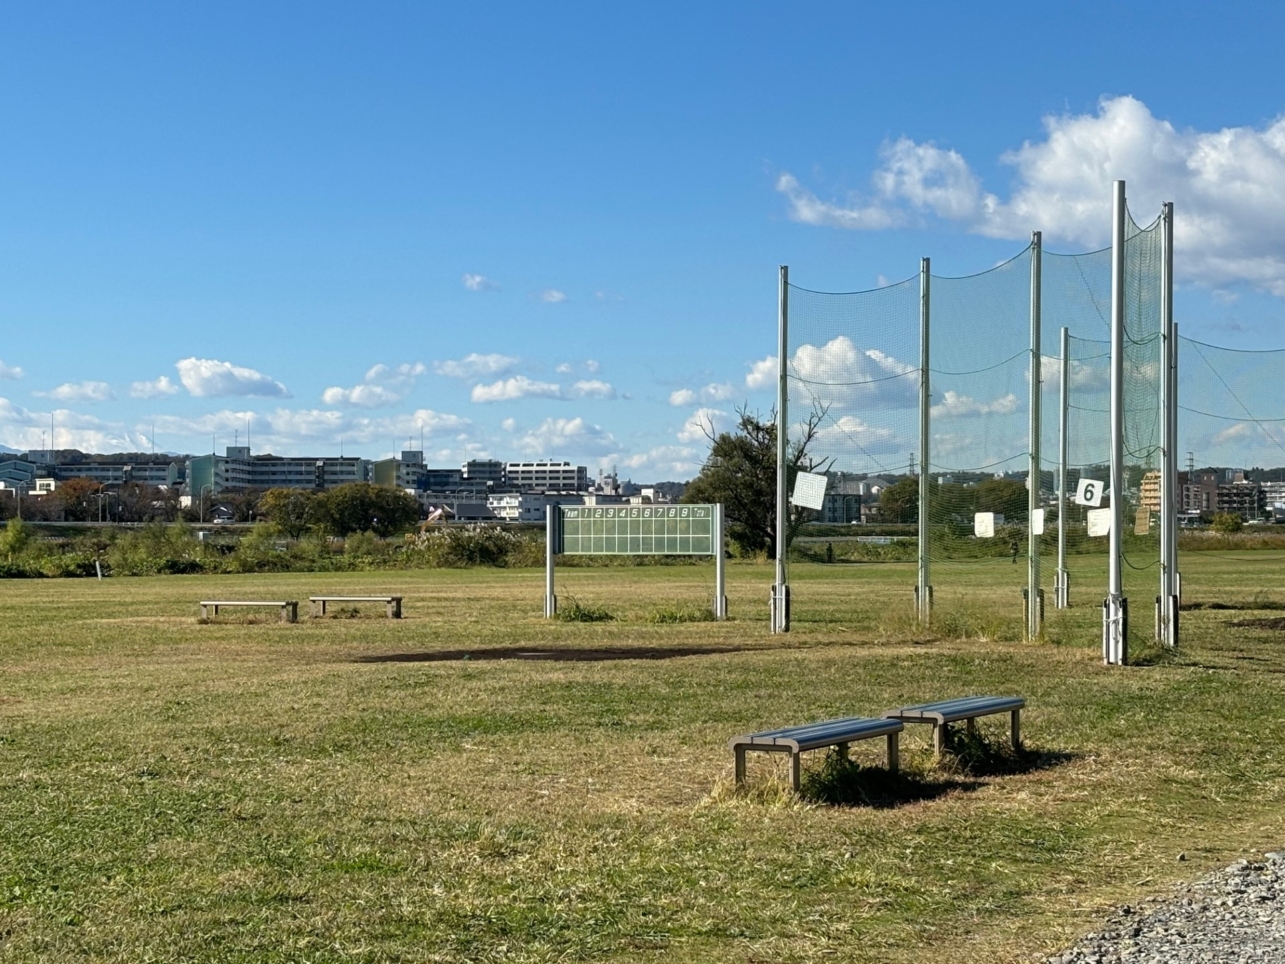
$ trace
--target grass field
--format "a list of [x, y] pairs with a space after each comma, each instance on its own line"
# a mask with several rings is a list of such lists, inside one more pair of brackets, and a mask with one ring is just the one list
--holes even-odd
[[[1193, 555], [1184, 574], [1186, 600], [1246, 607], [1185, 611], [1180, 656], [1139, 650], [1141, 665], [1110, 669], [1099, 664], [1099, 589], [1078, 591], [1075, 610], [1049, 614], [1049, 642], [1020, 642], [1007, 559], [940, 574], [938, 629], [920, 634], [909, 620], [910, 566], [796, 566], [794, 630], [782, 638], [766, 634], [767, 566], [729, 567], [730, 621], [658, 623], [695, 612], [713, 587], [709, 567], [649, 567], [560, 571], [560, 596], [615, 613], [613, 622], [547, 622], [540, 617], [543, 572], [484, 570], [353, 574], [6, 581], [0, 596], [0, 961], [702, 961], [1024, 961], [1063, 945], [1114, 902], [1139, 900], [1229, 859], [1285, 843], [1285, 635], [1272, 605], [1285, 604], [1285, 552]], [[907, 730], [902, 758], [923, 791], [890, 806], [821, 806], [791, 796], [779, 761], [753, 760], [750, 791], [733, 793], [727, 738], [746, 730], [882, 710], [906, 702], [983, 692], [1026, 695], [1024, 734], [1038, 756], [1024, 772], [991, 776], [931, 768], [926, 731]], [[199, 624], [196, 600], [376, 591], [404, 593], [406, 619], [336, 618], [289, 625], [237, 616]], [[1149, 598], [1134, 611], [1149, 629]], [[877, 762], [874, 745], [855, 754]]]

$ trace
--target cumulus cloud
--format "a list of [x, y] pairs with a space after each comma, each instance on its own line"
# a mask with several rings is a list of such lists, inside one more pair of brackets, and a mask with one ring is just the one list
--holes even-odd
[[191, 396], [198, 397], [291, 397], [283, 384], [260, 372], [223, 361], [191, 357], [175, 363], [180, 380]]
[[596, 373], [600, 371], [601, 367], [599, 361], [592, 359], [586, 359], [583, 364], [586, 371], [590, 373]]
[[735, 393], [735, 388], [731, 384], [723, 383], [711, 383], [697, 390], [687, 389], [680, 389], [671, 393], [669, 397], [669, 405], [677, 407], [682, 407], [702, 402], [713, 402], [724, 401], [732, 397]]
[[500, 422], [500, 427], [506, 432], [513, 433], [517, 427], [517, 423], [515, 419], [511, 417], [507, 417]]
[[854, 415], [846, 414], [816, 430], [817, 448], [830, 450], [846, 448], [847, 443], [855, 443], [867, 454], [885, 454], [890, 452], [899, 451], [902, 447], [897, 440], [895, 432], [891, 428], [871, 425]]
[[0, 379], [21, 379], [24, 375], [24, 371], [21, 367], [8, 365], [0, 359]]
[[506, 373], [518, 364], [519, 358], [496, 353], [485, 354], [471, 353], [458, 360], [435, 361], [432, 368], [437, 375], [466, 379]]
[[416, 362], [391, 366], [380, 363], [373, 366], [365, 373], [362, 383], [351, 388], [335, 387], [326, 388], [321, 397], [326, 405], [347, 405], [370, 408], [393, 405], [399, 402], [413, 386], [416, 379], [427, 370], [422, 363]]
[[256, 451], [271, 451], [277, 454], [289, 454], [307, 448], [310, 454], [337, 449], [341, 442], [356, 444], [386, 443], [389, 438], [418, 436], [421, 429], [426, 437], [452, 437], [470, 427], [470, 421], [462, 417], [427, 409], [382, 417], [373, 417], [326, 409], [299, 409], [279, 408], [270, 412], [223, 410], [193, 417], [161, 416], [155, 419], [156, 432], [170, 438], [202, 439], [207, 446], [212, 435], [231, 438], [234, 432], [249, 432]]
[[652, 481], [679, 480], [689, 479], [697, 473], [701, 466], [701, 450], [694, 446], [656, 446], [644, 452], [617, 457], [614, 461], [631, 472], [636, 478], [640, 474]]
[[464, 273], [462, 277], [462, 282], [465, 288], [473, 292], [494, 291], [499, 290], [499, 285], [488, 277], [480, 274]]
[[[21, 450], [38, 449], [42, 447], [73, 448], [95, 453], [136, 450], [142, 446], [121, 424], [104, 420], [94, 416], [63, 408], [43, 412], [33, 411], [14, 404], [9, 399], [0, 397], [0, 441], [13, 448]], [[52, 441], [47, 434], [52, 420], [54, 431]]]
[[49, 391], [38, 391], [31, 393], [38, 397], [45, 397], [61, 401], [82, 402], [101, 402], [113, 399], [115, 395], [111, 388], [107, 383], [99, 381], [83, 381], [76, 383], [64, 383]]
[[525, 434], [519, 442], [520, 448], [533, 455], [563, 454], [599, 455], [613, 452], [617, 446], [614, 437], [600, 426], [586, 422], [582, 417], [568, 418], [547, 418], [536, 428]]
[[540, 294], [540, 300], [546, 303], [555, 304], [566, 302], [568, 299], [565, 293], [556, 289], [547, 289]]
[[779, 367], [777, 356], [769, 356], [751, 363], [750, 371], [745, 376], [745, 386], [752, 390], [759, 390], [774, 387], [777, 383]]
[[178, 393], [178, 387], [167, 377], [163, 375], [152, 381], [136, 381], [131, 384], [130, 393], [132, 397], [143, 399], [153, 399]]
[[503, 401], [530, 397], [563, 398], [562, 388], [558, 384], [532, 380], [523, 374], [506, 379], [500, 380], [488, 385], [480, 384], [474, 386], [471, 393], [471, 401], [479, 403]]
[[933, 218], [956, 223], [973, 232], [997, 238], [1025, 239], [1034, 228], [1043, 231], [1047, 239], [1100, 248], [1109, 241], [1112, 180], [1125, 178], [1130, 184], [1131, 207], [1139, 221], [1150, 222], [1164, 199], [1175, 201], [1175, 247], [1185, 278], [1213, 286], [1246, 283], [1285, 298], [1285, 115], [1261, 126], [1240, 126], [1204, 131], [1180, 128], [1154, 116], [1144, 103], [1130, 96], [1103, 97], [1094, 113], [1050, 115], [1043, 119], [1044, 137], [1002, 154], [999, 160], [1014, 170], [1013, 188], [1007, 200], [985, 190], [965, 159], [957, 152], [902, 137], [885, 146], [867, 190], [839, 200], [823, 200], [787, 172], [780, 175], [776, 187], [787, 199], [791, 218], [803, 223], [861, 230], [878, 230], [922, 223]]
[[915, 367], [877, 349], [860, 349], [848, 336], [839, 336], [820, 346], [806, 344], [799, 346], [790, 362], [790, 374], [802, 382], [803, 391], [814, 399], [815, 403], [823, 406], [859, 404], [866, 407], [898, 408], [916, 406], [918, 402], [918, 375]]
[[573, 367], [569, 362], [564, 362], [558, 364], [555, 368], [555, 373], [567, 375], [573, 372]]
[[988, 402], [981, 402], [970, 396], [950, 390], [943, 392], [942, 401], [930, 407], [931, 418], [946, 418], [1012, 414], [1018, 410], [1019, 402], [1016, 394], [1010, 393]]
[[602, 380], [593, 379], [576, 381], [572, 387], [572, 394], [578, 397], [591, 397], [605, 399], [615, 399], [616, 391], [612, 385]]
[[704, 406], [689, 416], [677, 433], [677, 437], [681, 442], [690, 443], [706, 442], [711, 435], [716, 435], [727, 427], [730, 414], [725, 411]]

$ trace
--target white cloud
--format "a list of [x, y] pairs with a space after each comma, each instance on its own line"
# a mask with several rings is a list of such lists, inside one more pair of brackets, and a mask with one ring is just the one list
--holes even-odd
[[167, 376], [163, 375], [152, 381], [138, 381], [131, 383], [130, 396], [143, 399], [153, 399], [178, 393], [178, 388]]
[[617, 446], [614, 438], [600, 426], [586, 422], [582, 417], [569, 418], [546, 418], [539, 427], [527, 433], [519, 442], [520, 448], [533, 455], [563, 454], [599, 455], [613, 452]]
[[[52, 412], [37, 412], [15, 405], [8, 399], [0, 397], [0, 442], [13, 448], [21, 450], [38, 449], [42, 447], [74, 448], [93, 453], [99, 453], [137, 450], [143, 446], [119, 424], [67, 409], [57, 409]], [[54, 427], [52, 442], [49, 436], [51, 417]]]
[[462, 282], [465, 288], [473, 292], [494, 291], [499, 290], [499, 286], [496, 282], [481, 274], [464, 273], [462, 277]]
[[516, 419], [509, 417], [502, 420], [500, 423], [501, 428], [506, 432], [511, 433], [515, 431], [517, 426]]
[[393, 405], [401, 401], [413, 386], [416, 379], [427, 370], [421, 362], [391, 366], [380, 363], [373, 366], [365, 373], [362, 383], [352, 388], [330, 387], [323, 392], [322, 399], [326, 405], [347, 405], [370, 408]]
[[866, 454], [882, 454], [902, 449], [896, 438], [896, 434], [892, 429], [881, 426], [873, 426], [852, 414], [844, 414], [833, 422], [818, 429], [816, 433], [818, 449], [843, 449], [849, 443], [857, 443]]
[[576, 381], [572, 387], [572, 393], [579, 397], [592, 397], [604, 399], [613, 399], [617, 396], [613, 386], [601, 380], [594, 379]]
[[821, 346], [806, 344], [799, 347], [790, 361], [790, 374], [802, 382], [801, 390], [818, 404], [826, 406], [860, 404], [864, 407], [898, 408], [916, 406], [918, 402], [918, 380], [916, 368], [877, 349], [860, 349], [846, 336], [838, 336]]
[[681, 389], [672, 392], [669, 398], [670, 405], [677, 407], [687, 406], [701, 402], [713, 402], [724, 401], [732, 397], [736, 393], [733, 385], [726, 383], [711, 383], [697, 390]]
[[38, 391], [31, 393], [38, 397], [46, 397], [61, 401], [101, 402], [110, 400], [115, 397], [114, 393], [107, 383], [99, 381], [84, 381], [77, 383], [64, 383], [49, 391]]
[[385, 444], [392, 438], [418, 437], [422, 428], [426, 437], [451, 436], [468, 429], [471, 424], [467, 418], [427, 409], [383, 417], [372, 417], [325, 409], [295, 409], [279, 408], [271, 412], [222, 410], [193, 417], [158, 416], [155, 421], [157, 434], [170, 438], [200, 439], [208, 447], [212, 434], [230, 441], [235, 432], [248, 433], [255, 451], [289, 455], [305, 447], [309, 454], [322, 454], [338, 449], [341, 443], [361, 445]]
[[710, 436], [719, 434], [727, 425], [730, 413], [720, 410], [706, 407], [699, 409], [690, 416], [676, 434], [679, 441], [687, 443], [707, 442]]
[[570, 363], [564, 362], [557, 365], [555, 369], [555, 373], [567, 375], [573, 371], [573, 367]]
[[191, 396], [199, 397], [220, 397], [227, 396], [250, 397], [291, 397], [283, 384], [260, 372], [223, 361], [191, 357], [175, 363], [180, 380]]
[[567, 295], [562, 291], [555, 289], [547, 289], [540, 294], [540, 300], [546, 303], [555, 304], [562, 303], [567, 301]]
[[965, 160], [956, 152], [902, 138], [886, 146], [867, 193], [838, 202], [821, 200], [786, 172], [776, 186], [789, 200], [791, 217], [804, 223], [855, 229], [883, 229], [924, 222], [930, 216], [958, 223], [970, 231], [998, 238], [1026, 239], [1032, 229], [1042, 230], [1047, 239], [1100, 248], [1109, 241], [1112, 180], [1129, 181], [1132, 212], [1142, 223], [1151, 221], [1163, 199], [1175, 201], [1175, 247], [1183, 278], [1214, 286], [1244, 282], [1285, 298], [1285, 115], [1260, 127], [1244, 126], [1205, 131], [1176, 128], [1131, 96], [1102, 98], [1095, 113], [1050, 115], [1043, 119], [1044, 137], [1003, 154], [1000, 159], [1015, 170], [1013, 188], [1007, 201], [985, 191]]
[[702, 450], [691, 446], [657, 446], [645, 452], [616, 457], [613, 461], [629, 471], [637, 477], [641, 474], [648, 481], [686, 480], [695, 475], [701, 468]]
[[523, 374], [514, 377], [497, 381], [489, 385], [478, 384], [473, 387], [471, 394], [471, 401], [480, 403], [510, 400], [531, 397], [560, 398], [564, 397], [560, 385], [532, 380]]
[[21, 379], [24, 375], [24, 370], [20, 367], [7, 365], [0, 359], [0, 379]]
[[773, 387], [777, 384], [779, 367], [777, 356], [769, 356], [751, 363], [751, 368], [745, 377], [745, 386], [753, 391]]
[[590, 373], [596, 373], [600, 371], [601, 367], [599, 361], [592, 359], [586, 359], [583, 364], [586, 371]]
[[519, 358], [496, 353], [485, 354], [471, 353], [458, 360], [437, 361], [433, 363], [433, 369], [436, 374], [451, 377], [470, 379], [490, 375], [496, 375], [508, 372], [519, 363]]
[[1012, 414], [1018, 410], [1019, 402], [1017, 396], [1012, 392], [990, 402], [980, 402], [968, 395], [947, 390], [939, 403], [931, 406], [930, 411], [931, 418], [945, 418]]

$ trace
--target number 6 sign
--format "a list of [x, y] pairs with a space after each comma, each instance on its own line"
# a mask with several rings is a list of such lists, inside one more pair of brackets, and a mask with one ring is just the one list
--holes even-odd
[[1074, 501], [1077, 505], [1096, 507], [1101, 505], [1104, 487], [1102, 483], [1096, 480], [1080, 478]]

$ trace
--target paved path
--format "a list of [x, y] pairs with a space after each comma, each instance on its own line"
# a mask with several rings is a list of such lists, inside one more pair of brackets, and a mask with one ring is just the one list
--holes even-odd
[[1268, 853], [1261, 862], [1240, 861], [1193, 884], [1171, 897], [1140, 907], [1122, 906], [1114, 913], [1101, 933], [1088, 934], [1071, 948], [1047, 959], [1045, 964], [1282, 964], [1285, 960], [1285, 853]]

